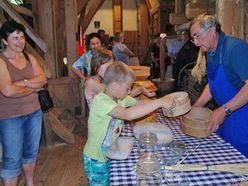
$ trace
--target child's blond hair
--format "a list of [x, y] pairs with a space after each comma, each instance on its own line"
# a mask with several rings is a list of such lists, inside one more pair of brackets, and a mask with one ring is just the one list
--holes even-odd
[[114, 63], [109, 66], [106, 70], [104, 75], [104, 79], [103, 83], [106, 85], [108, 85], [113, 82], [118, 82], [116, 83], [120, 84], [124, 83], [128, 81], [133, 81], [135, 80], [135, 76], [133, 72], [127, 65], [120, 61], [115, 61]]

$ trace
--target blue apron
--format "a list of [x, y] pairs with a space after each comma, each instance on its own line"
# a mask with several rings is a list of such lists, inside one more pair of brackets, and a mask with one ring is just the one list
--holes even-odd
[[[243, 154], [248, 158], [248, 103], [246, 105], [240, 108], [235, 111], [230, 115], [226, 117], [224, 121], [220, 126], [216, 133], [227, 142], [231, 143], [231, 144]], [[219, 63], [213, 71], [209, 64], [207, 68], [208, 76], [208, 81], [211, 94], [214, 99], [218, 105], [222, 105], [227, 103], [230, 100], [237, 94], [238, 90], [235, 89], [228, 79], [226, 74], [221, 60], [223, 44], [222, 43], [220, 54], [220, 59]]]

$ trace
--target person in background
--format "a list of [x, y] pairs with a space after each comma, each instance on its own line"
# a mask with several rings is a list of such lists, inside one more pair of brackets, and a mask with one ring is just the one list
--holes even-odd
[[110, 38], [109, 36], [109, 40], [108, 45], [109, 43], [108, 48], [111, 52], [113, 50], [114, 42], [114, 37], [112, 35]]
[[1, 142], [3, 149], [2, 169], [0, 175], [2, 178], [5, 186], [16, 186], [18, 183], [18, 178], [23, 168], [23, 170], [27, 186], [34, 186], [34, 175], [38, 153], [41, 134], [42, 114], [37, 93], [47, 82], [47, 78], [43, 70], [33, 55], [29, 53], [24, 53], [25, 43], [25, 29], [23, 25], [14, 21], [7, 21], [0, 27], [0, 37], [5, 47], [0, 54], [0, 132]]
[[[104, 91], [104, 87], [103, 80], [104, 74], [107, 67], [114, 62], [113, 59], [112, 53], [111, 51], [106, 49], [107, 48], [102, 48], [93, 52], [91, 63], [91, 72], [90, 76], [86, 79], [84, 86], [84, 92], [85, 96], [88, 106], [90, 106], [90, 104], [94, 97], [100, 92]], [[153, 92], [149, 91], [145, 85], [143, 86], [139, 86], [135, 88], [130, 91], [130, 96], [134, 97], [143, 94], [149, 97], [151, 97], [155, 96], [155, 92]], [[117, 60], [116, 63], [120, 63]]]
[[130, 57], [133, 57], [134, 55], [134, 54], [124, 43], [123, 45], [124, 38], [124, 34], [119, 32], [117, 32], [116, 34], [115, 32], [114, 39], [114, 44], [113, 49], [112, 49], [115, 60], [121, 61], [128, 65], [129, 65], [130, 61]]
[[101, 29], [100, 29], [96, 32], [100, 35], [102, 42], [101, 46], [107, 48], [108, 48], [109, 44], [108, 43], [108, 38], [106, 37], [109, 37], [105, 34], [105, 30]]
[[136, 77], [126, 64], [119, 62], [115, 62], [108, 67], [104, 75], [104, 91], [95, 96], [91, 104], [88, 122], [88, 138], [83, 151], [84, 168], [90, 185], [100, 185], [105, 186], [109, 185], [110, 166], [110, 162], [106, 155], [110, 147], [120, 135], [124, 120], [133, 120], [141, 117], [161, 107], [171, 108], [173, 103], [172, 99], [163, 97], [163, 98], [152, 100], [145, 102], [140, 101], [138, 102], [133, 98], [129, 96], [132, 85]]
[[187, 40], [183, 37], [185, 37], [185, 31], [177, 31], [177, 39], [173, 41], [169, 48], [168, 49], [168, 56], [171, 57], [172, 60], [175, 61], [178, 53]]
[[187, 64], [195, 62], [197, 59], [199, 48], [200, 47], [195, 46], [190, 40], [190, 35], [189, 30], [184, 30], [182, 33], [182, 39], [184, 42], [184, 44], [179, 51], [175, 59], [174, 63], [172, 63], [172, 76], [175, 80], [175, 90], [177, 90], [178, 76], [180, 72], [181, 69]]
[[243, 40], [230, 36], [226, 36], [221, 30], [220, 24], [214, 16], [204, 14], [199, 16], [192, 21], [190, 29], [191, 29], [192, 42], [197, 46], [201, 47], [201, 49], [207, 53], [207, 71], [208, 83], [200, 96], [194, 106], [202, 107], [213, 98], [219, 106], [211, 112], [209, 126], [208, 130], [211, 132], [215, 132], [226, 141], [230, 143], [248, 158], [248, 155], [248, 108], [248, 44]]
[[[151, 56], [152, 62], [150, 70], [150, 75], [149, 79], [160, 78], [160, 44], [161, 42], [160, 33], [159, 33], [155, 35], [153, 41], [154, 42], [151, 51]], [[167, 68], [170, 63], [170, 57], [166, 55], [164, 61], [165, 65], [165, 73], [166, 75]], [[164, 49], [166, 49], [166, 53], [167, 55], [167, 47]]]
[[86, 38], [86, 47], [87, 51], [76, 61], [75, 61], [72, 66], [72, 70], [83, 82], [86, 78], [90, 73], [90, 63], [92, 55], [92, 52], [101, 47], [102, 42], [101, 37], [98, 33], [92, 32]]

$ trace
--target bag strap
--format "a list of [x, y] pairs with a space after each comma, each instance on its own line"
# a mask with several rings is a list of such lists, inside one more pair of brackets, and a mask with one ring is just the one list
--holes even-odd
[[29, 57], [26, 52], [23, 51], [23, 53], [25, 57], [25, 58], [28, 62], [31, 66], [32, 64], [30, 60]]

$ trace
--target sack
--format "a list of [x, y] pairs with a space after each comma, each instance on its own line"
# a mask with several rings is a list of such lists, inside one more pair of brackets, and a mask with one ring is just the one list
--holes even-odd
[[54, 104], [53, 105], [53, 101], [50, 95], [48, 90], [47, 89], [43, 89], [39, 91], [38, 90], [38, 95], [41, 108], [43, 112], [46, 112], [53, 108]]

